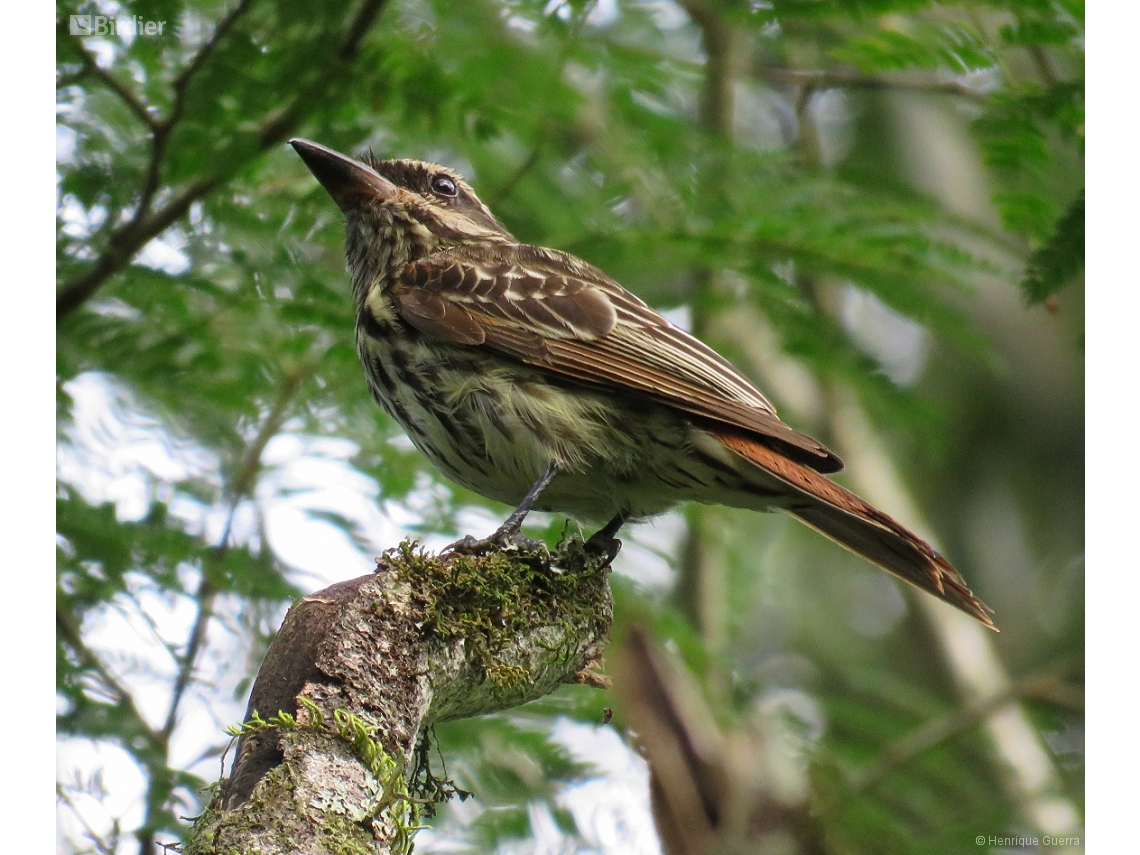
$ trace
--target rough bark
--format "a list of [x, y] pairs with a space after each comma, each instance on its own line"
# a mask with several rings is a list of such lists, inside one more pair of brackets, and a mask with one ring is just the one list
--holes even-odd
[[421, 781], [412, 761], [421, 732], [434, 723], [508, 709], [550, 693], [564, 683], [608, 684], [592, 670], [606, 644], [613, 611], [605, 560], [586, 552], [579, 538], [567, 538], [550, 557], [544, 547], [511, 548], [475, 557], [448, 552], [436, 557], [406, 543], [380, 557], [375, 574], [337, 584], [297, 602], [288, 613], [255, 681], [234, 764], [186, 842], [186, 853], [396, 853], [409, 851], [422, 804], [440, 798], [435, 780]]

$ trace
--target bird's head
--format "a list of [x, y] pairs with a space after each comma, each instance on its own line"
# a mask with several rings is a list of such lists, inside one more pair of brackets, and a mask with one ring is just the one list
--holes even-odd
[[515, 241], [513, 237], [499, 222], [460, 176], [441, 165], [411, 160], [380, 160], [369, 156], [360, 162], [306, 139], [294, 139], [289, 142], [346, 216], [346, 254], [349, 270], [358, 289], [364, 288], [396, 267], [454, 246]]

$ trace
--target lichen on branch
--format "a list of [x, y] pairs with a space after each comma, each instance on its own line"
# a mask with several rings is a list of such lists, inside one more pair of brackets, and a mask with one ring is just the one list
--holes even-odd
[[564, 683], [606, 684], [593, 670], [608, 640], [613, 607], [607, 579], [609, 557], [590, 552], [577, 535], [568, 535], [551, 553], [542, 543], [514, 545], [473, 556], [449, 549], [437, 556], [408, 540], [382, 554], [373, 574], [337, 584], [299, 601], [290, 609], [255, 681], [245, 722], [234, 731], [240, 740], [233, 770], [196, 826], [187, 851], [209, 853], [236, 850], [248, 853], [362, 851], [385, 853], [408, 851], [422, 809], [430, 809], [429, 800], [459, 791], [442, 785], [429, 794], [405, 783], [423, 731], [437, 722], [505, 710], [548, 694]]

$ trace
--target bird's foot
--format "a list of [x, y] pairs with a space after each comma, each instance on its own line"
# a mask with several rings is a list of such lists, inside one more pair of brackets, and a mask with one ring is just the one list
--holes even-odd
[[603, 530], [596, 533], [585, 542], [584, 547], [588, 555], [597, 562], [599, 567], [608, 567], [613, 561], [621, 550], [623, 544], [620, 539], [613, 537]]
[[540, 554], [549, 562], [549, 550], [543, 541], [524, 536], [518, 530], [502, 527], [487, 538], [478, 539], [467, 535], [446, 547], [444, 552], [470, 556], [480, 556], [495, 552], [502, 552], [506, 551], [519, 553]]
[[588, 555], [598, 562], [598, 567], [608, 567], [616, 557], [622, 548], [622, 541], [615, 536], [628, 517], [627, 513], [623, 512], [618, 514], [601, 529], [595, 533], [585, 542], [584, 547]]
[[544, 542], [523, 536], [520, 531], [522, 524], [537, 499], [558, 473], [558, 467], [552, 462], [527, 493], [519, 505], [506, 520], [489, 538], [477, 539], [469, 535], [451, 544], [443, 551], [460, 554], [476, 556], [498, 551], [522, 552], [541, 555], [548, 567], [550, 558], [549, 551]]

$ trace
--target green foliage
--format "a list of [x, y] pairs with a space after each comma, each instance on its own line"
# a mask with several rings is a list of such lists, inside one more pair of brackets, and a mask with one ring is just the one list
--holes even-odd
[[1068, 207], [1057, 223], [1055, 232], [1051, 238], [1034, 252], [1027, 265], [1026, 276], [1020, 284], [1029, 303], [1039, 303], [1069, 284], [1084, 267], [1084, 224], [1085, 214], [1083, 190], [1081, 195]]
[[975, 731], [952, 734], [950, 740], [897, 763], [871, 782], [860, 776], [882, 753], [926, 723], [951, 714], [955, 708], [914, 680], [891, 679], [888, 675], [849, 672], [845, 674], [829, 673], [826, 678], [837, 680], [837, 690], [828, 699], [828, 719], [833, 729], [829, 743], [834, 749], [825, 760], [838, 768], [815, 770], [827, 783], [821, 783], [829, 833], [857, 847], [869, 840], [882, 840], [883, 851], [904, 853], [915, 839], [927, 841], [928, 851], [955, 851], [973, 843], [978, 828], [1006, 827], [1017, 822], [1017, 814], [1002, 796], [998, 782], [977, 776], [979, 766], [985, 763], [986, 744]]
[[[146, 778], [143, 815], [127, 829], [144, 850], [182, 836], [224, 744], [194, 698], [221, 706], [248, 681], [274, 614], [311, 582], [293, 575], [275, 516], [285, 502], [305, 499], [295, 541], [332, 528], [366, 556], [383, 549], [368, 521], [433, 536], [457, 534], [483, 500], [437, 475], [371, 401], [356, 358], [351, 288], [343, 269], [341, 216], [284, 142], [296, 133], [338, 149], [437, 160], [459, 168], [519, 238], [581, 254], [659, 309], [685, 308], [697, 332], [758, 379], [793, 424], [827, 439], [836, 388], [849, 389], [872, 416], [955, 561], [998, 608], [1004, 654], [1017, 669], [1080, 646], [1081, 390], [1077, 318], [1008, 317], [992, 295], [1016, 292], [1037, 303], [1077, 280], [1083, 265], [1084, 24], [1080, 0], [938, 4], [917, 0], [793, 0], [699, 3], [738, 38], [731, 127], [711, 127], [706, 106], [716, 87], [689, 4], [526, 0], [394, 0], [321, 5], [291, 0], [152, 0], [123, 4], [123, 12], [168, 22], [167, 38], [71, 37], [66, 22], [101, 5], [71, 0], [57, 4], [59, 156], [57, 398], [62, 459], [57, 508], [58, 728], [68, 744], [116, 745]], [[615, 637], [635, 620], [671, 642], [708, 691], [725, 726], [738, 726], [770, 691], [791, 690], [817, 703], [828, 726], [811, 742], [813, 781], [827, 851], [962, 852], [978, 833], [1018, 828], [1018, 806], [1002, 791], [989, 746], [975, 729], [940, 744], [865, 791], [851, 794], [853, 777], [904, 735], [954, 711], [955, 691], [888, 581], [778, 520], [728, 514], [720, 541], [730, 587], [717, 630], [683, 597], [615, 575]], [[565, 691], [512, 714], [440, 726], [438, 751], [481, 810], [465, 832], [441, 812], [440, 829], [485, 852], [533, 833], [528, 805], [542, 804], [574, 846], [587, 844], [559, 795], [593, 773], [549, 737], [555, 719], [598, 724], [607, 696], [585, 688]], [[465, 559], [452, 567], [470, 599], [436, 604], [428, 622], [447, 633], [494, 629], [489, 655], [534, 609], [510, 595], [527, 586]], [[954, 208], [899, 164], [922, 145], [899, 118], [915, 100], [944, 120], [962, 186], [986, 187], [993, 210]], [[327, 484], [298, 486], [277, 448], [333, 438], [352, 444], [334, 471], [373, 516], [322, 497]], [[888, 351], [905, 318], [922, 339], [911, 379], [897, 380], [842, 308], [845, 293], [870, 295], [894, 321], [875, 334]], [[763, 318], [773, 351], [808, 373], [789, 388], [756, 357], [758, 343], [716, 323], [735, 316]], [[96, 376], [123, 396], [90, 425], [75, 391]], [[172, 455], [191, 453], [206, 461], [193, 473], [123, 449], [144, 434]], [[1034, 722], [1046, 736], [1080, 729], [1080, 713], [1036, 701]], [[541, 573], [531, 581], [544, 596], [573, 598], [576, 581]], [[196, 765], [170, 749], [203, 730]], [[1080, 762], [1075, 760], [1063, 795], [1081, 803]], [[136, 628], [129, 642], [107, 636], [113, 622]], [[142, 476], [114, 480], [125, 455]], [[122, 440], [107, 424], [133, 424], [132, 440]], [[819, 401], [797, 410], [805, 385]], [[304, 465], [332, 464], [303, 450]]]
[[[450, 722], [437, 726], [437, 751], [446, 761], [446, 773], [483, 808], [472, 823], [458, 835], [473, 852], [492, 851], [507, 841], [524, 839], [531, 834], [528, 806], [538, 803], [554, 807], [560, 790], [590, 777], [591, 767], [571, 758], [565, 748], [550, 740], [550, 724], [554, 716], [570, 714], [571, 708], [565, 701], [566, 690], [508, 714], [500, 714], [462, 722]], [[594, 689], [578, 688], [573, 690], [585, 696], [595, 697], [601, 694]], [[596, 714], [590, 718], [595, 724], [602, 719]], [[447, 808], [441, 811], [441, 819], [446, 822]]]
[[867, 74], [896, 70], [922, 68], [933, 69], [948, 68], [960, 73], [967, 73], [991, 67], [994, 61], [993, 54], [976, 32], [957, 24], [917, 26], [910, 33], [884, 28], [869, 36], [854, 38], [831, 51], [832, 58], [841, 63], [851, 63]]

